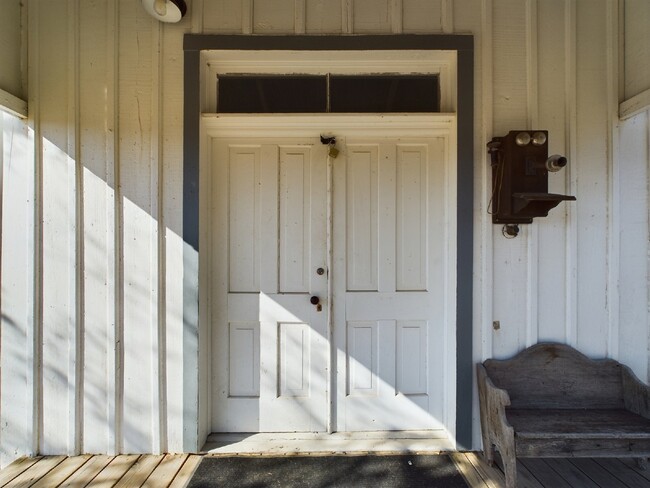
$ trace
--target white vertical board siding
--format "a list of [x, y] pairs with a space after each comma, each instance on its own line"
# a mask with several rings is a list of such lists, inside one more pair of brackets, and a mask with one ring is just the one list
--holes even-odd
[[82, 451], [92, 453], [116, 453], [116, 370], [115, 363], [116, 341], [116, 283], [115, 178], [116, 173], [115, 140], [115, 98], [112, 84], [115, 74], [115, 4], [107, 0], [91, 2], [80, 2], [79, 7], [79, 78], [85, 82], [79, 94], [80, 160], [82, 165], [83, 219], [83, 322], [84, 326], [83, 347], [83, 398]]
[[124, 452], [155, 452], [159, 451], [158, 352], [158, 305], [157, 214], [158, 116], [158, 93], [159, 85], [158, 60], [159, 25], [136, 3], [126, 0], [120, 2], [119, 33], [119, 119], [119, 203], [121, 212], [123, 293], [122, 356], [123, 363], [122, 434], [121, 442]]
[[22, 99], [26, 98], [25, 88], [23, 82], [23, 55], [21, 28], [22, 21], [21, 14], [22, 9], [20, 0], [5, 0], [2, 5], [3, 9], [3, 13], [0, 19], [0, 89], [14, 96]]
[[208, 33], [216, 33], [229, 34], [242, 33], [243, 5], [247, 1], [237, 0], [211, 0], [204, 3], [202, 13], [199, 14], [203, 23], [203, 32]]
[[355, 0], [352, 2], [353, 32], [357, 34], [368, 34], [391, 33], [391, 14], [392, 0]]
[[161, 407], [161, 419], [166, 423], [165, 432], [161, 433], [161, 451], [183, 452], [183, 409], [185, 392], [183, 386], [183, 351], [179, 346], [183, 341], [183, 285], [179, 272], [183, 267], [182, 216], [181, 212], [183, 197], [182, 193], [183, 149], [180, 133], [183, 122], [183, 64], [182, 47], [184, 28], [163, 26], [161, 55], [162, 91], [161, 113], [160, 164], [159, 170], [161, 179], [157, 190], [161, 201], [158, 222], [160, 245], [159, 267], [161, 288], [159, 292], [161, 331], [164, 340], [160, 343], [162, 362], [160, 374], [164, 376]]
[[[144, 13], [139, 2], [100, 0], [29, 1], [30, 116], [34, 135], [13, 119], [2, 118], [2, 316], [0, 426], [1, 464], [23, 453], [187, 451], [187, 440], [197, 433], [196, 419], [184, 419], [183, 406], [197, 400], [184, 398], [184, 379], [198, 372], [184, 370], [183, 325], [182, 159], [183, 33], [190, 32], [252, 34], [472, 33], [475, 37], [475, 260], [474, 359], [510, 356], [537, 339], [567, 341], [593, 356], [618, 355], [642, 378], [648, 378], [648, 113], [638, 114], [613, 133], [608, 105], [614, 86], [607, 82], [612, 39], [606, 35], [613, 0], [222, 0], [190, 2], [188, 16], [179, 24], [161, 26]], [[577, 203], [563, 203], [531, 225], [522, 225], [518, 238], [506, 241], [487, 213], [492, 181], [484, 144], [492, 138], [520, 128], [549, 129], [550, 152], [570, 156], [569, 168], [549, 177], [550, 191], [577, 195]], [[637, 71], [648, 68], [636, 50], [625, 52], [625, 96], [642, 89]], [[625, 0], [627, 35], [644, 40], [642, 14], [648, 7], [639, 0]], [[201, 412], [200, 442], [208, 431], [206, 412]], [[492, 330], [493, 319], [501, 322], [501, 330]], [[475, 419], [475, 446], [480, 443]]]
[[620, 227], [620, 314], [619, 318], [620, 348], [620, 360], [629, 365], [642, 380], [648, 381], [648, 281], [649, 277], [648, 256], [649, 229], [648, 220], [649, 198], [648, 191], [650, 152], [650, 112], [646, 111], [622, 123], [620, 130], [620, 151], [618, 156], [619, 172], [621, 176], [620, 185], [622, 189], [620, 201], [621, 212]]
[[624, 8], [624, 33], [625, 43], [624, 66], [624, 99], [629, 99], [641, 93], [650, 88], [650, 31], [648, 27], [650, 23], [650, 3], [645, 0], [623, 0]]
[[[493, 65], [493, 133], [487, 136], [504, 136], [511, 130], [528, 128], [527, 114], [529, 101], [527, 97], [526, 3], [518, 0], [494, 0], [492, 13], [493, 45], [492, 61]], [[503, 237], [499, 225], [493, 237], [493, 290], [493, 320], [500, 320], [501, 328], [493, 334], [493, 354], [500, 357], [509, 355], [520, 348], [526, 341], [527, 319], [527, 306], [528, 270], [528, 241], [532, 226], [521, 225], [519, 238], [507, 240]]]
[[294, 33], [295, 27], [295, 0], [277, 0], [270, 2], [267, 0], [253, 0], [253, 33], [258, 34], [289, 34]]
[[33, 140], [25, 122], [0, 111], [0, 178], [2, 202], [1, 227], [3, 238], [0, 253], [0, 304], [2, 308], [0, 323], [2, 338], [0, 345], [0, 382], [2, 389], [0, 400], [0, 466], [5, 466], [19, 456], [34, 454], [34, 322], [33, 317], [34, 295], [34, 231], [34, 185]]
[[344, 13], [342, 8], [343, 2], [340, 0], [305, 0], [305, 22], [307, 34], [321, 34], [325, 33], [332, 34], [341, 34], [343, 27], [343, 17]]
[[577, 26], [576, 71], [577, 96], [576, 100], [577, 130], [575, 145], [576, 159], [571, 163], [578, 174], [576, 212], [577, 240], [577, 301], [576, 308], [578, 316], [576, 346], [587, 355], [605, 356], [608, 351], [607, 343], [608, 331], [607, 287], [608, 259], [607, 247], [608, 239], [608, 165], [607, 154], [610, 137], [608, 133], [607, 113], [606, 64], [605, 22], [606, 0], [577, 0]]
[[402, 0], [402, 33], [419, 33], [442, 32], [444, 23], [442, 6], [444, 0]]
[[[566, 60], [567, 40], [565, 36], [565, 0], [537, 1], [537, 50], [539, 67], [536, 80], [538, 97], [536, 101], [538, 110], [537, 120], [532, 121], [536, 129], [545, 129], [549, 131], [549, 154], [558, 154], [569, 155], [565, 137], [566, 128], [565, 109], [568, 95], [557, 87], [563, 87], [566, 76]], [[535, 279], [538, 283], [537, 320], [539, 325], [538, 340], [566, 342], [566, 326], [565, 322], [567, 295], [566, 270], [567, 246], [567, 206], [572, 204], [563, 203], [549, 213], [547, 218], [536, 220], [539, 232], [537, 269], [538, 275]], [[549, 174], [549, 192], [570, 195], [570, 189], [567, 184], [568, 170]]]
[[75, 15], [67, 1], [38, 3], [40, 67], [39, 72], [42, 81], [38, 93], [40, 109], [40, 136], [42, 148], [40, 159], [42, 175], [42, 340], [41, 349], [42, 365], [41, 406], [42, 410], [40, 443], [39, 450], [45, 454], [62, 453], [74, 454], [76, 448], [74, 440], [75, 431], [76, 359], [76, 216], [75, 199], [76, 183], [74, 94], [70, 90], [71, 77], [75, 73], [70, 64], [74, 56], [74, 45], [70, 37], [76, 33], [69, 30], [68, 20]]

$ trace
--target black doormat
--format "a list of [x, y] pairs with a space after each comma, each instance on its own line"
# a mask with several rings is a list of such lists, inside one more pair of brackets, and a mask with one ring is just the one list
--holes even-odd
[[446, 455], [392, 455], [388, 456], [324, 456], [310, 457], [300, 456], [278, 457], [204, 457], [194, 474], [187, 488], [326, 488], [332, 487], [377, 488], [412, 488], [416, 487], [439, 488], [467, 488], [464, 478], [457, 470], [452, 460]]

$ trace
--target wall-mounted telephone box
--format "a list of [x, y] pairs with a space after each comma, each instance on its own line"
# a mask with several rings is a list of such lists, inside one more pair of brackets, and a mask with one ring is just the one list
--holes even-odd
[[567, 164], [566, 158], [559, 155], [548, 156], [548, 132], [539, 130], [530, 131], [519, 130], [509, 132], [506, 136], [493, 138], [488, 145], [488, 151], [491, 155], [492, 177], [492, 195], [490, 208], [493, 218], [493, 223], [511, 224], [532, 223], [534, 217], [547, 216], [549, 211], [564, 200], [576, 200], [574, 196], [563, 195], [548, 193], [548, 173], [558, 171]]

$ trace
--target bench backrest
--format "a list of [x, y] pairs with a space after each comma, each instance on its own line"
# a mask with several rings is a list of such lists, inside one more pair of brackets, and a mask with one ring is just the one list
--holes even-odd
[[497, 387], [507, 390], [510, 397], [512, 408], [596, 408], [601, 409], [624, 408], [621, 364], [611, 359], [591, 360], [568, 345], [549, 343], [540, 343], [525, 350], [509, 360], [488, 360], [483, 363], [490, 378]]

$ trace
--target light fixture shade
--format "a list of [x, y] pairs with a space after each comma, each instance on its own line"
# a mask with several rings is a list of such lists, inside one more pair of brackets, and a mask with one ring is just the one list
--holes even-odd
[[187, 11], [187, 6], [184, 0], [141, 0], [144, 8], [151, 16], [162, 22], [172, 23], [179, 22], [186, 13]]

